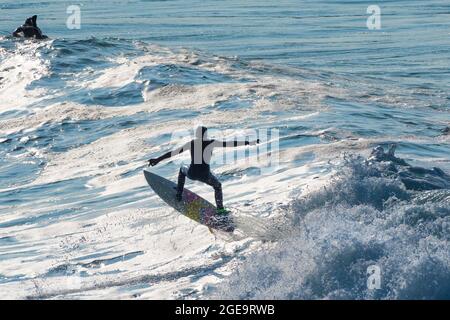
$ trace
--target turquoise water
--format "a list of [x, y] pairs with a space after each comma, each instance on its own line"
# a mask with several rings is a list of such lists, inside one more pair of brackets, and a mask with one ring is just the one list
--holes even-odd
[[[1, 1], [0, 8], [0, 281], [3, 297], [129, 298], [217, 297], [269, 298], [448, 298], [449, 259], [448, 252], [450, 145], [449, 137], [450, 117], [450, 7], [447, 1], [381, 1], [381, 30], [369, 30], [366, 25], [368, 1], [81, 1], [81, 30], [69, 30], [66, 25], [68, 1]], [[275, 245], [267, 250], [274, 255], [285, 255], [285, 262], [257, 252], [261, 245], [255, 237], [237, 241], [218, 241], [204, 229], [166, 209], [147, 186], [141, 172], [147, 159], [178, 145], [170, 137], [178, 129], [192, 130], [199, 122], [219, 130], [279, 129], [280, 165], [271, 176], [259, 176], [256, 163], [212, 166], [224, 185], [225, 201], [231, 208], [242, 209], [242, 203], [252, 215], [282, 230]], [[409, 163], [406, 168], [391, 160], [396, 169], [375, 164], [369, 170], [347, 156], [367, 158], [374, 147], [397, 144], [396, 156]], [[38, 24], [51, 40], [38, 42], [13, 39], [7, 36], [31, 14], [38, 14]], [[365, 267], [378, 263], [387, 273], [385, 287], [374, 295], [365, 288]], [[231, 268], [240, 255], [248, 256], [248, 264], [241, 264], [241, 287], [233, 274], [218, 281], [207, 278]], [[175, 180], [179, 163], [170, 161], [154, 169], [160, 174]], [[188, 187], [212, 199], [211, 189], [192, 182]], [[201, 270], [205, 276], [187, 278], [188, 270]], [[315, 185], [329, 184], [330, 194], [315, 189]], [[278, 280], [277, 284], [264, 282], [268, 271]], [[267, 265], [260, 275], [253, 265]], [[436, 291], [426, 287], [425, 283], [438, 283]], [[173, 289], [162, 283], [168, 274]], [[312, 263], [295, 264], [297, 257]], [[285, 271], [297, 264], [296, 274]], [[101, 269], [95, 261], [108, 261]], [[185, 236], [189, 233], [192, 243], [186, 244]], [[278, 224], [269, 219], [284, 217]], [[360, 189], [374, 198], [357, 193]], [[346, 190], [355, 190], [353, 199]], [[211, 263], [211, 256], [222, 259]], [[95, 280], [99, 287], [88, 286]], [[303, 227], [311, 231], [309, 239]]]

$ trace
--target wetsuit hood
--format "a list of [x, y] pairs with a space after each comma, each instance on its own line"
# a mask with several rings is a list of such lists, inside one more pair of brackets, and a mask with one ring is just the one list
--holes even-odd
[[25, 24], [23, 25], [28, 26], [37, 27], [37, 22], [36, 24], [37, 19], [37, 15], [35, 15], [31, 17], [26, 19]]

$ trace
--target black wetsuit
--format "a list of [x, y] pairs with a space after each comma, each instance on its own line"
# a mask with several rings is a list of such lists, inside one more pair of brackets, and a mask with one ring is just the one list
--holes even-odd
[[42, 31], [37, 26], [36, 19], [37, 21], [37, 17], [35, 14], [35, 16], [28, 18], [25, 22], [25, 24], [16, 29], [13, 33], [13, 36], [16, 37], [32, 38], [39, 39], [45, 39], [49, 38], [45, 35], [43, 35]]
[[[223, 209], [223, 201], [222, 186], [220, 182], [210, 170], [210, 161], [212, 156], [212, 152], [215, 147], [236, 147], [250, 144], [250, 141], [222, 141], [197, 138], [172, 151], [166, 153], [158, 158], [149, 160], [149, 164], [153, 166], [161, 161], [177, 155], [185, 151], [190, 151], [191, 157], [191, 162], [190, 166], [182, 166], [179, 171], [177, 191], [177, 199], [181, 200], [186, 177], [186, 176], [192, 180], [200, 181], [213, 187], [215, 191], [215, 197], [217, 208], [219, 210]], [[255, 143], [259, 143], [259, 139]]]
[[212, 156], [212, 152], [215, 147], [236, 147], [242, 145], [247, 145], [251, 144], [247, 141], [240, 142], [236, 141], [226, 142], [226, 141], [193, 139], [178, 150], [178, 154], [184, 151], [190, 150], [191, 158], [191, 163], [189, 167], [185, 166], [181, 167], [179, 172], [178, 181], [177, 194], [181, 196], [184, 187], [186, 175], [191, 180], [200, 181], [213, 187], [215, 191], [215, 199], [218, 210], [223, 209], [223, 197], [222, 186], [220, 182], [210, 169], [210, 161]]
[[191, 163], [189, 167], [183, 166], [180, 169], [178, 180], [177, 194], [181, 195], [184, 187], [186, 175], [191, 180], [200, 181], [213, 187], [215, 191], [215, 200], [218, 209], [223, 209], [223, 197], [222, 186], [220, 182], [210, 170], [210, 160], [212, 155], [212, 151], [218, 141], [214, 140], [201, 140], [195, 139], [184, 146], [182, 152], [189, 148], [191, 156]]

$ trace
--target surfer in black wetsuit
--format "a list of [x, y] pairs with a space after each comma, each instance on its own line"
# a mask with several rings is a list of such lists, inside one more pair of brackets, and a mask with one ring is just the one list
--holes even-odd
[[200, 181], [213, 187], [215, 191], [215, 197], [218, 213], [223, 214], [229, 213], [223, 206], [223, 199], [222, 186], [220, 182], [210, 170], [210, 160], [212, 156], [212, 152], [215, 147], [236, 147], [246, 145], [254, 145], [260, 142], [258, 138], [255, 142], [243, 141], [231, 141], [229, 142], [216, 140], [207, 138], [207, 127], [199, 126], [196, 131], [196, 139], [192, 140], [184, 145], [157, 158], [151, 159], [148, 161], [150, 166], [154, 166], [161, 161], [177, 155], [185, 151], [189, 150], [191, 154], [191, 163], [189, 167], [183, 165], [180, 169], [178, 179], [177, 193], [176, 197], [179, 202], [182, 198], [182, 194], [185, 182], [186, 176], [192, 180]]
[[42, 32], [38, 26], [37, 28], [37, 16], [35, 15], [25, 20], [24, 24], [16, 29], [12, 34], [15, 37], [33, 38], [36, 39], [47, 39], [48, 37], [42, 33]]

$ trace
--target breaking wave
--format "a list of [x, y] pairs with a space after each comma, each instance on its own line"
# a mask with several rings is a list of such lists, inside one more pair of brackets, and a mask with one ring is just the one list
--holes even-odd
[[[415, 168], [405, 163], [398, 163], [393, 155], [392, 159], [367, 159], [357, 156], [346, 157], [345, 163], [329, 185], [306, 196], [300, 194], [290, 205], [285, 217], [284, 238], [274, 244], [269, 244], [248, 257], [233, 274], [230, 278], [216, 288], [215, 295], [220, 298], [263, 299], [450, 299], [450, 263], [449, 250], [450, 228], [450, 177], [438, 169]], [[377, 266], [380, 271], [380, 289], [369, 289], [368, 282], [370, 266]]]

